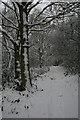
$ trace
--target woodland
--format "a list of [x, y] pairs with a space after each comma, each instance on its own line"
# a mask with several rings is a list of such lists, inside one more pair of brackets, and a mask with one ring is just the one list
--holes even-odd
[[[4, 0], [0, 0], [0, 6], [2, 6], [2, 8], [0, 11], [0, 16], [1, 20], [0, 27], [0, 44], [2, 44], [2, 89], [3, 91], [7, 88], [15, 90], [21, 92], [21, 93], [26, 91], [31, 92], [33, 93], [33, 89], [36, 89], [38, 92], [38, 85], [34, 82], [39, 80], [39, 78], [43, 80], [42, 76], [49, 73], [52, 73], [59, 74], [55, 72], [58, 68], [59, 71], [61, 67], [63, 70], [64, 77], [67, 77], [69, 74], [69, 77], [78, 75], [79, 78], [80, 74], [80, 2], [72, 2], [68, 1], [64, 2], [58, 1], [53, 1], [36, 0], [38, 1], [33, 0], [21, 1], [22, 2], [15, 0], [9, 0], [5, 2]], [[45, 80], [45, 86], [47, 81], [48, 80]], [[53, 80], [53, 77], [49, 79]], [[41, 89], [42, 92], [45, 89]], [[58, 82], [61, 84], [63, 83]]]

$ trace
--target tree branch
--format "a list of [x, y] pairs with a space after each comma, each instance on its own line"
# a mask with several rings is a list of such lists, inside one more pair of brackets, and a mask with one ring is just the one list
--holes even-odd
[[31, 28], [37, 25], [45, 25], [46, 19], [48, 19], [49, 17], [49, 19], [53, 17], [54, 16], [49, 16], [47, 17], [46, 17], [40, 21], [35, 23], [30, 24], [27, 22], [23, 25], [25, 26], [27, 25]]
[[15, 10], [7, 4], [8, 3], [1, 1], [3, 0], [0, 0], [2, 3], [13, 11]]
[[53, 24], [51, 24], [47, 26], [42, 28], [43, 29], [31, 29], [31, 31], [44, 31], [44, 30], [52, 27], [55, 27], [55, 25], [53, 26]]
[[36, 17], [35, 19], [37, 19], [47, 8], [54, 4], [56, 4], [52, 2], [52, 3], [49, 4], [45, 7], [43, 9]]
[[1, 28], [2, 26], [12, 28], [17, 30], [19, 29], [10, 25], [8, 25], [2, 24], [4, 25], [0, 24]]
[[[59, 12], [56, 16], [53, 15], [45, 17], [45, 18], [38, 22], [31, 24], [30, 25], [27, 21], [24, 25], [25, 27], [27, 25], [31, 27], [29, 28], [31, 28], [37, 25], [46, 25], [46, 24], [51, 22], [53, 20], [58, 18], [62, 18], [60, 17], [64, 15], [64, 14], [68, 14], [72, 11], [73, 13], [73, 9], [71, 8], [76, 8], [77, 7], [76, 4], [77, 3], [73, 4], [67, 5], [67, 7], [63, 10]], [[48, 7], [56, 3], [52, 3], [50, 4], [44, 8], [47, 9], [47, 7]], [[43, 12], [39, 13], [42, 14], [42, 13]], [[37, 18], [36, 16], [35, 20]], [[57, 3], [59, 4], [61, 3]], [[67, 4], [68, 4], [68, 3], [67, 2]], [[62, 5], [60, 5], [60, 6], [61, 6]], [[75, 5], [75, 6], [74, 7], [74, 5]], [[42, 11], [43, 11], [43, 10], [42, 9]]]
[[29, 8], [28, 13], [29, 14], [33, 8], [40, 4], [40, 0], [39, 1]]
[[0, 32], [4, 34], [7, 38], [9, 38], [12, 43], [15, 44], [15, 42], [13, 38], [6, 32], [8, 31], [6, 31], [2, 28], [0, 28]]
[[14, 9], [14, 11], [16, 15], [18, 23], [19, 25], [19, 19], [16, 6], [15, 3], [16, 2], [12, 2]]
[[[43, 9], [36, 17], [35, 20], [48, 8], [53, 5], [58, 4], [63, 8], [62, 4], [65, 2], [50, 2], [52, 3], [49, 4], [45, 7]], [[73, 6], [74, 8], [74, 5], [78, 4], [76, 5], [79, 5], [80, 3], [78, 2], [69, 2], [71, 3], [66, 2], [64, 3], [67, 4], [67, 7], [64, 9], [62, 10], [66, 10], [66, 9], [69, 10], [67, 9], [71, 10], [73, 8], [69, 8]]]
[[[41, 22], [43, 22], [43, 20], [38, 23], [33, 24], [31, 27], [36, 25], [40, 25], [40, 24], [43, 25], [49, 24], [51, 22], [56, 19], [58, 19], [62, 17], [62, 16], [67, 14], [67, 17], [69, 13], [74, 11], [73, 10], [72, 8], [76, 8], [76, 6], [77, 8], [76, 3], [74, 7], [69, 8], [71, 9], [68, 8], [63, 11], [59, 13], [55, 16], [50, 16], [45, 18], [44, 20], [48, 19], [46, 18], [52, 18], [44, 23]], [[48, 28], [52, 25], [48, 25], [50, 26], [44, 27], [41, 29], [31, 29], [31, 31], [43, 31], [43, 30]], [[71, 5], [73, 6], [73, 4]], [[46, 7], [45, 6], [45, 8], [46, 8]], [[69, 16], [70, 16], [70, 15], [69, 14]], [[42, 24], [41, 24], [41, 23], [42, 23]]]
[[0, 12], [0, 13], [6, 20], [12, 24], [17, 28], [18, 27], [14, 24], [12, 20], [8, 19], [4, 14]]
[[9, 46], [8, 46], [1, 41], [0, 40], [0, 44], [1, 42], [3, 46], [6, 47], [7, 50], [9, 50], [7, 48], [10, 48], [11, 50], [15, 50]]
[[25, 6], [23, 8], [24, 11], [26, 11], [27, 7], [33, 3], [31, 2], [26, 3], [28, 2], [26, 2]]

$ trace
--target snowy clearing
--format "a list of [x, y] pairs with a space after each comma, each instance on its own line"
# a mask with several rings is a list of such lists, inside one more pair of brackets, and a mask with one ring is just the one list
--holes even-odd
[[7, 89], [3, 91], [3, 118], [78, 118], [78, 76], [76, 75], [69, 75], [65, 76], [64, 74], [65, 70], [61, 67], [57, 66], [52, 66], [54, 67], [51, 67], [49, 72], [48, 72], [43, 75], [42, 74], [42, 78], [43, 79], [39, 78], [35, 81], [35, 85], [36, 83], [38, 87], [38, 91], [36, 91], [35, 89], [31, 90], [35, 93], [28, 93], [27, 90], [23, 92], [19, 92], [11, 89], [5, 88]]

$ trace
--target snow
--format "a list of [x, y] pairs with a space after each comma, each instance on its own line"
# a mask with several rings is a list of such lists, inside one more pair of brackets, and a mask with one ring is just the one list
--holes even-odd
[[17, 43], [15, 44], [19, 45], [19, 41], [18, 40], [14, 42]]
[[20, 68], [16, 68], [18, 69], [16, 70], [20, 72]]
[[1, 110], [2, 98], [2, 92], [0, 90], [0, 120], [2, 119], [2, 114]]
[[[65, 71], [62, 67], [58, 66], [52, 66], [48, 72], [44, 74], [40, 77], [37, 78], [37, 80], [35, 80], [34, 84], [37, 84], [38, 89], [35, 88], [30, 91], [33, 91], [29, 93], [27, 90], [23, 92], [20, 92], [7, 88], [3, 91], [4, 102], [3, 105], [3, 118], [78, 118], [78, 76], [76, 75], [67, 75], [66, 77], [64, 73]], [[41, 78], [42, 76], [42, 80]]]

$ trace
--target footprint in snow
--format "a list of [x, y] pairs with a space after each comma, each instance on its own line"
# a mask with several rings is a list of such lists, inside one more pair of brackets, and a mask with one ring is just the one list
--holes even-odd
[[44, 91], [42, 88], [41, 91]]
[[49, 78], [52, 80], [56, 80], [56, 78]]
[[11, 103], [19, 103], [20, 101], [20, 99], [18, 99], [16, 100], [13, 101], [12, 99]]
[[15, 102], [19, 103], [20, 101], [20, 99], [18, 99], [13, 102]]
[[29, 97], [28, 93], [26, 96], [27, 97]]
[[3, 97], [6, 98], [6, 96]]
[[25, 95], [23, 94], [22, 94], [23, 96]]
[[50, 78], [52, 80], [55, 78]]
[[65, 72], [64, 75], [65, 77], [68, 76], [68, 72]]
[[3, 105], [1, 108], [1, 111], [3, 111]]
[[28, 104], [27, 107], [25, 104], [24, 108], [26, 109], [30, 109], [29, 108]]
[[20, 91], [19, 94], [20, 95], [21, 95]]
[[15, 113], [18, 114], [18, 112]]

